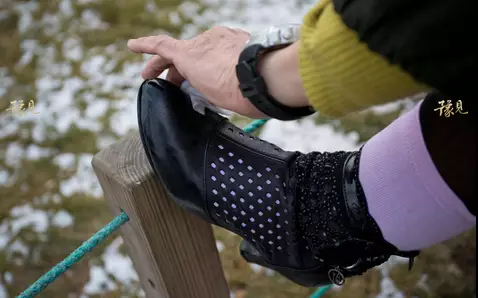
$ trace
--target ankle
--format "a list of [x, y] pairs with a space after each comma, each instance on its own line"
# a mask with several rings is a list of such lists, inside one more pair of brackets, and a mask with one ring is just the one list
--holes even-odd
[[[300, 236], [314, 257], [342, 276], [350, 276], [360, 274], [371, 268], [384, 262], [393, 254], [404, 255], [384, 239], [378, 226], [368, 211], [367, 202], [358, 177], [361, 151], [357, 152], [341, 152], [323, 153], [314, 152], [298, 157], [294, 164], [294, 169], [297, 180], [295, 191], [297, 203], [296, 211]], [[410, 256], [416, 256], [415, 252]]]

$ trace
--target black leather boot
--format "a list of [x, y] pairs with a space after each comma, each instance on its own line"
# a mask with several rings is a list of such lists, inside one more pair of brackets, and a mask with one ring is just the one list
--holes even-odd
[[370, 268], [386, 261], [393, 254], [412, 257], [418, 252], [400, 253], [395, 247], [384, 240], [379, 229], [367, 211], [366, 201], [358, 179], [358, 168], [360, 152], [311, 153], [307, 154], [285, 151], [274, 145], [246, 133], [232, 124], [225, 118], [208, 110], [202, 115], [193, 110], [189, 97], [177, 87], [165, 81], [158, 79], [144, 82], [140, 89], [138, 97], [138, 119], [141, 138], [150, 163], [172, 199], [180, 205], [211, 223], [231, 231], [245, 239], [240, 247], [241, 255], [247, 260], [275, 270], [298, 284], [305, 286], [316, 286], [332, 283], [343, 284], [346, 277], [360, 274]]

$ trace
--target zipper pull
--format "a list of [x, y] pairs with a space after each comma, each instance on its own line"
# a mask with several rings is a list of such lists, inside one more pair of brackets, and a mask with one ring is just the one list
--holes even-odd
[[334, 267], [336, 268], [331, 268], [328, 272], [328, 276], [330, 281], [336, 285], [338, 286], [342, 286], [345, 282], [345, 278], [342, 272], [338, 266]]

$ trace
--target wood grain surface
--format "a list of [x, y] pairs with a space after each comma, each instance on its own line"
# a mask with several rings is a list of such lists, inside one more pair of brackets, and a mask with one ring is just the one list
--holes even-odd
[[211, 226], [204, 221], [178, 207], [166, 194], [148, 162], [138, 134], [133, 134], [99, 152], [93, 159], [92, 164], [104, 192], [105, 197], [114, 215], [118, 215], [123, 210], [131, 219], [120, 229], [129, 255], [139, 276], [142, 287], [148, 298], [203, 298], [229, 298], [229, 292], [218, 254]]

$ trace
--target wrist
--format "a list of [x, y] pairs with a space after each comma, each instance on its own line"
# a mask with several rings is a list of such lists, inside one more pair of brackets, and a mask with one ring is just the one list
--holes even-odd
[[275, 51], [267, 52], [260, 57], [258, 65], [258, 71], [265, 81], [269, 94], [282, 104], [291, 107], [302, 107], [310, 105], [308, 98], [307, 99], [300, 75], [299, 68], [299, 62], [298, 53], [299, 43], [297, 42], [289, 46]]

